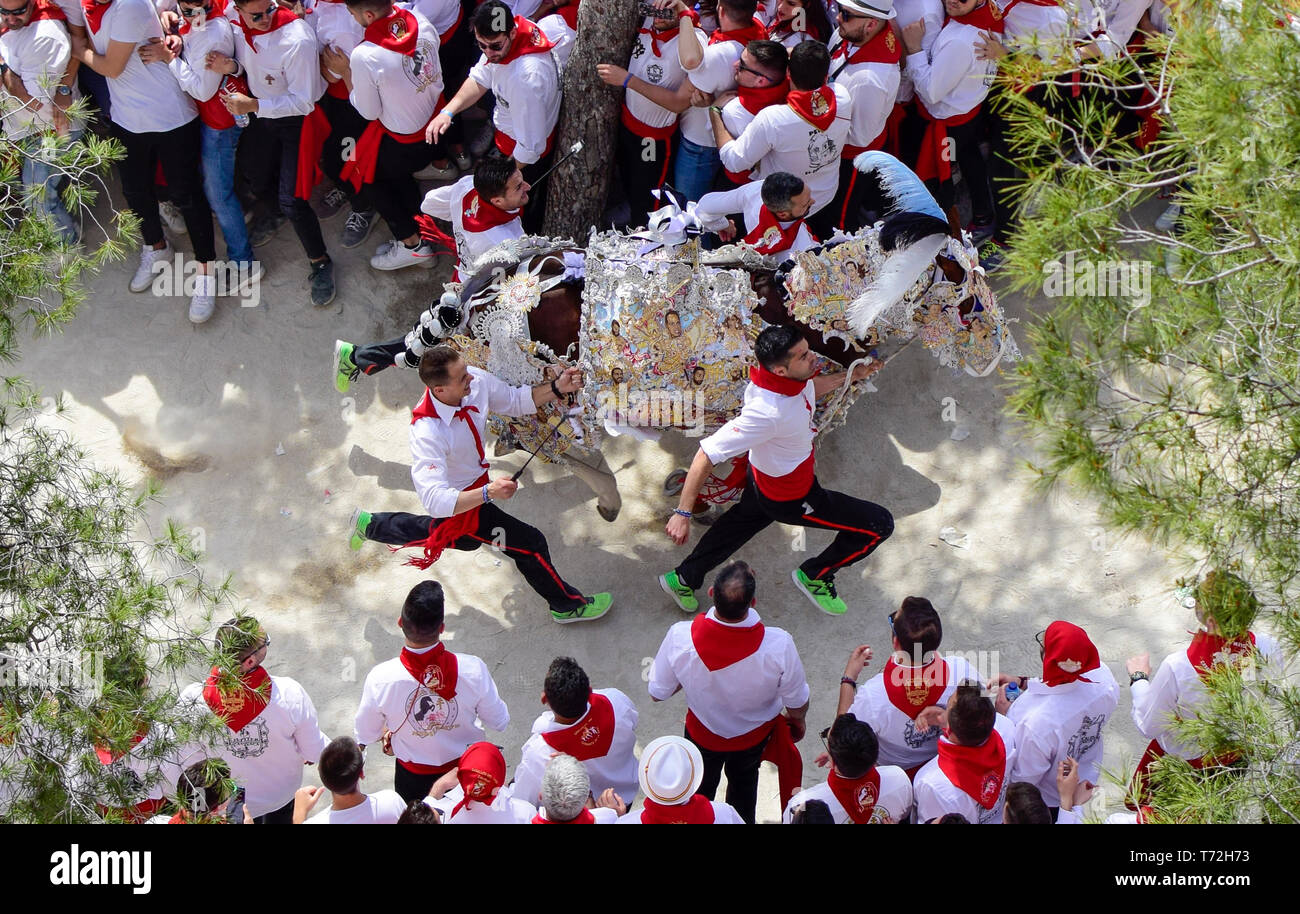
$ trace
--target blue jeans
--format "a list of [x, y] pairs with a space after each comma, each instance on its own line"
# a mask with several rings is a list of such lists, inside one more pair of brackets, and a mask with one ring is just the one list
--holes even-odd
[[[25, 187], [36, 190], [36, 198], [33, 202], [33, 211], [48, 215], [64, 239], [71, 245], [79, 240], [80, 232], [77, 223], [62, 203], [58, 193], [58, 185], [64, 176], [52, 166], [52, 160], [55, 154], [53, 147], [43, 150], [41, 135], [32, 135], [22, 141], [23, 152], [21, 178]], [[74, 142], [79, 141], [85, 129], [70, 130], [69, 137]]]
[[698, 202], [701, 196], [711, 191], [720, 163], [717, 147], [708, 147], [697, 145], [681, 135], [674, 168], [673, 186], [689, 200]]
[[211, 208], [216, 217], [226, 243], [228, 261], [250, 264], [253, 258], [242, 208], [234, 187], [236, 149], [243, 128], [237, 126], [216, 130], [203, 123], [201, 130], [203, 188]]

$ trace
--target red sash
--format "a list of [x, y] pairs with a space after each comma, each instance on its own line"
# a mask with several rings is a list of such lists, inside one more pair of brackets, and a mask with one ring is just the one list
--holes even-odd
[[[1167, 755], [1157, 740], [1153, 738], [1146, 749], [1135, 770], [1129, 789], [1129, 794], [1125, 801], [1126, 808], [1133, 811], [1139, 811], [1150, 808], [1151, 792], [1149, 781], [1150, 768], [1156, 760]], [[1220, 757], [1208, 757], [1204, 756], [1184, 760], [1196, 771], [1211, 765], [1224, 765], [1231, 764], [1239, 758], [1236, 754]]]
[[497, 63], [503, 66], [507, 65], [519, 57], [528, 54], [548, 52], [553, 49], [554, 45], [536, 24], [521, 16], [515, 15], [514, 20], [516, 35], [507, 54]]
[[919, 670], [898, 665], [892, 657], [887, 661], [882, 674], [886, 694], [891, 704], [907, 717], [914, 721], [923, 709], [938, 704], [948, 684], [949, 672], [947, 664], [938, 656]]
[[798, 116], [820, 131], [825, 132], [834, 121], [837, 107], [837, 100], [833, 90], [829, 85], [825, 85], [813, 91], [791, 90], [787, 96], [786, 103]]
[[232, 693], [223, 693], [218, 684], [220, 669], [214, 666], [204, 686], [203, 695], [205, 702], [232, 732], [238, 733], [264, 710], [269, 701], [272, 689], [269, 675], [260, 665], [241, 677], [241, 685]]
[[455, 696], [458, 679], [458, 659], [455, 654], [447, 650], [444, 644], [440, 643], [433, 648], [423, 653], [416, 653], [404, 647], [399, 656], [402, 665], [414, 679], [445, 700], [450, 700]]
[[645, 798], [640, 822], [649, 825], [704, 824], [714, 824], [715, 812], [712, 802], [700, 794], [695, 794], [685, 803], [674, 805], [664, 805]]
[[572, 0], [555, 13], [563, 19], [570, 29], [577, 30], [577, 22], [578, 12], [581, 0]]
[[[384, 136], [388, 136], [400, 143], [408, 145], [424, 141], [425, 137], [425, 128], [409, 134], [398, 134], [388, 129], [378, 118], [368, 123], [356, 145], [353, 159], [346, 163], [339, 174], [342, 179], [350, 181], [356, 190], [360, 191], [363, 185], [373, 183], [375, 179], [378, 157]], [[435, 114], [444, 106], [444, 99], [440, 94], [435, 110]]]
[[[494, 143], [499, 151], [506, 156], [513, 156], [517, 143], [516, 139], [498, 129], [494, 133]], [[541, 157], [542, 159], [552, 151], [558, 127], [548, 137], [547, 144]]]
[[788, 227], [782, 228], [776, 218], [765, 204], [760, 207], [758, 224], [742, 239], [760, 254], [769, 255], [790, 249], [798, 235], [800, 227], [805, 223], [803, 219], [793, 220]]
[[[223, 130], [235, 126], [234, 116], [227, 110], [221, 99], [222, 95], [231, 92], [236, 92], [249, 96], [253, 96], [244, 76], [224, 75], [217, 91], [207, 100], [197, 102], [198, 112], [203, 124], [214, 130]], [[226, 0], [211, 0], [211, 13], [214, 18], [226, 18]], [[191, 22], [188, 18], [182, 18], [178, 31], [181, 36], [187, 35], [192, 31]]]
[[855, 779], [844, 778], [832, 769], [828, 778], [828, 785], [836, 799], [846, 811], [854, 824], [870, 824], [873, 812], [880, 793], [880, 774], [874, 766], [865, 776]]
[[927, 121], [917, 162], [915, 173], [924, 181], [937, 179], [943, 181], [951, 180], [951, 163], [947, 159], [944, 151], [947, 138], [946, 126], [959, 126], [972, 120], [982, 110], [982, 102], [966, 113], [943, 119], [936, 119], [926, 108], [918, 95], [915, 100], [917, 110]]
[[249, 47], [257, 54], [257, 50], [254, 41], [254, 37], [268, 34], [299, 19], [290, 10], [284, 7], [276, 6], [272, 14], [269, 27], [264, 30], [251, 29], [241, 16], [237, 22], [243, 33]]
[[716, 752], [732, 752], [751, 748], [766, 738], [782, 718], [780, 714], [750, 731], [735, 737], [721, 737], [708, 729], [688, 707], [685, 725], [687, 733], [691, 740], [703, 747]]
[[636, 118], [624, 102], [620, 113], [621, 122], [628, 130], [638, 137], [649, 138], [659, 141], [666, 141], [671, 139], [677, 128], [676, 121], [663, 127], [653, 127]]
[[759, 622], [752, 626], [744, 627], [729, 626], [701, 614], [694, 619], [691, 626], [691, 640], [696, 653], [709, 671], [714, 672], [732, 665], [754, 654], [761, 647], [765, 630], [763, 624]]
[[938, 747], [938, 766], [951, 782], [974, 800], [982, 809], [991, 810], [997, 803], [1006, 774], [1007, 753], [1002, 738], [995, 730], [981, 747], [961, 746], [946, 740], [940, 740]]
[[99, 4], [91, 0], [81, 0], [88, 30], [93, 34], [97, 34], [102, 24], [102, 20], [112, 3]]
[[[802, 498], [811, 489], [815, 475], [815, 455], [811, 448], [808, 457], [791, 472], [779, 477], [766, 474], [750, 463], [749, 468], [753, 475], [755, 484], [761, 494], [772, 501], [792, 501]], [[758, 365], [750, 368], [750, 379], [756, 386], [786, 396], [800, 396], [807, 385], [807, 379], [801, 381], [775, 375]]]
[[540, 812], [531, 820], [531, 824], [597, 824], [594, 816], [590, 810], [584, 808], [582, 812], [575, 818], [566, 822], [557, 822], [548, 818], [543, 817]]
[[309, 114], [304, 117], [301, 128], [295, 187], [295, 198], [310, 199], [314, 188], [323, 176], [319, 163], [325, 143], [332, 130], [329, 120], [318, 103]]
[[1216, 636], [1203, 631], [1196, 633], [1186, 652], [1189, 662], [1200, 678], [1206, 679], [1217, 663], [1234, 662], [1245, 656], [1252, 654], [1255, 649], [1255, 635], [1248, 631], [1246, 640], [1230, 641], [1221, 636]]
[[875, 151], [881, 150], [890, 151], [892, 155], [898, 150], [898, 130], [906, 114], [904, 106], [896, 103], [887, 117], [886, 122], [880, 133], [866, 146], [855, 146], [846, 143], [842, 150], [841, 158], [851, 160], [863, 152], [868, 150]]
[[592, 692], [589, 697], [590, 709], [581, 719], [563, 729], [542, 734], [543, 740], [552, 748], [582, 761], [606, 756], [610, 749], [614, 735], [616, 721], [612, 702], [606, 697]]
[[724, 30], [719, 28], [711, 34], [708, 44], [711, 46], [715, 44], [727, 41], [737, 41], [743, 46], [754, 40], [766, 40], [770, 37], [767, 28], [756, 16], [750, 25], [736, 30]]

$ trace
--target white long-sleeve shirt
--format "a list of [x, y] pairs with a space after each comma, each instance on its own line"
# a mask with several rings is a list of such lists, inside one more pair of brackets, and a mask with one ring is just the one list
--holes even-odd
[[[708, 193], [702, 196], [696, 207], [696, 214], [705, 229], [716, 232], [727, 228], [729, 215], [743, 213], [746, 225], [752, 230], [759, 222], [761, 209], [763, 205], [761, 195], [761, 181], [755, 181], [732, 190]], [[806, 225], [801, 225], [793, 243], [788, 250], [791, 254], [813, 247], [817, 244]], [[783, 229], [788, 229], [793, 220], [777, 223]]]
[[[744, 49], [741, 42], [730, 40], [710, 45], [703, 42], [703, 58], [696, 68], [687, 71], [687, 77], [695, 88], [706, 94], [715, 95], [737, 87], [733, 74], [732, 65], [739, 60]], [[678, 116], [682, 137], [699, 146], [710, 148], [717, 147], [708, 109], [703, 107], [688, 107]]]
[[441, 766], [457, 760], [470, 745], [484, 738], [484, 727], [497, 732], [503, 732], [509, 724], [509, 712], [485, 663], [474, 655], [457, 653], [457, 685], [452, 699], [444, 699], [416, 680], [397, 657], [379, 664], [367, 675], [355, 719], [356, 740], [363, 745], [378, 742], [385, 729], [392, 732], [392, 750], [396, 759], [432, 766]]
[[492, 92], [497, 100], [493, 118], [495, 128], [516, 142], [512, 155], [522, 165], [535, 163], [544, 156], [551, 136], [557, 125], [561, 99], [560, 84], [560, 64], [553, 52], [523, 54], [507, 64], [489, 63], [484, 56], [470, 69], [469, 78]]
[[199, 102], [205, 102], [212, 98], [220, 88], [225, 75], [205, 66], [206, 55], [213, 50], [228, 57], [234, 57], [236, 36], [234, 27], [228, 19], [218, 16], [206, 20], [199, 30], [190, 29], [183, 34], [183, 52], [168, 63], [173, 75], [186, 93]]
[[242, 34], [236, 44], [238, 62], [247, 70], [247, 78], [252, 94], [258, 98], [257, 116], [267, 119], [309, 115], [325, 90], [326, 82], [320, 70], [319, 50], [314, 29], [301, 19], [296, 19], [274, 30], [253, 33], [253, 48]]
[[[448, 32], [457, 22], [463, 14], [462, 7], [458, 0], [414, 0], [414, 2], [405, 2], [396, 4], [401, 7], [418, 13], [425, 17], [436, 29], [440, 38], [445, 37]], [[468, 23], [462, 23], [463, 27], [468, 27]]]
[[[462, 400], [459, 407], [445, 406], [430, 394], [427, 400], [432, 403], [437, 415], [418, 419], [410, 426], [410, 447], [412, 455], [412, 477], [422, 505], [435, 518], [452, 517], [460, 494], [485, 473], [486, 458], [479, 455], [468, 421], [474, 422], [480, 441], [487, 442], [486, 421], [490, 411], [510, 417], [528, 415], [536, 410], [530, 387], [511, 387], [483, 370], [471, 366], [468, 370], [472, 378], [470, 394]], [[456, 409], [471, 406], [477, 408], [464, 419], [455, 418]]]
[[975, 58], [974, 41], [984, 33], [974, 26], [950, 20], [943, 28], [928, 54], [924, 51], [904, 56], [906, 73], [911, 78], [917, 96], [934, 118], [943, 119], [965, 114], [984, 101], [996, 74], [996, 61], [979, 61]]
[[435, 28], [419, 13], [411, 12], [417, 23], [416, 51], [409, 56], [363, 40], [350, 54], [353, 88], [349, 99], [360, 115], [369, 120], [378, 120], [390, 131], [397, 134], [412, 134], [423, 130], [432, 118], [442, 95], [443, 81], [438, 54], [439, 41]]
[[[317, 39], [318, 49], [323, 50], [327, 47], [332, 47], [344, 54], [350, 54], [363, 39], [364, 29], [356, 20], [349, 11], [346, 3], [341, 0], [322, 0], [312, 7], [311, 14], [305, 19], [312, 27]], [[341, 75], [330, 70], [330, 74], [336, 78]]]
[[[913, 805], [913, 791], [911, 782], [903, 770], [895, 766], [878, 765], [876, 769], [880, 777], [879, 793], [872, 814], [871, 824], [882, 823], [885, 815], [897, 824], [910, 813]], [[782, 816], [782, 824], [790, 824], [795, 811], [811, 800], [819, 800], [826, 803], [836, 824], [854, 824], [848, 812], [836, 797], [828, 782], [823, 782], [796, 794], [786, 806]]]
[[[618, 689], [601, 689], [594, 692], [610, 700], [615, 717], [614, 735], [609, 750], [605, 755], [584, 760], [583, 764], [589, 775], [592, 795], [598, 797], [607, 788], [612, 788], [626, 803], [631, 804], [639, 789], [635, 750], [638, 713], [631, 699]], [[546, 711], [534, 722], [530, 738], [524, 743], [521, 759], [514, 776], [514, 795], [534, 805], [539, 804], [542, 780], [547, 763], [556, 751], [544, 738], [543, 734], [571, 727], [581, 728], [582, 718], [575, 724], [557, 724], [553, 711]], [[591, 707], [589, 703], [583, 717], [590, 713]]]
[[1099, 783], [1103, 749], [1102, 730], [1119, 701], [1119, 685], [1105, 664], [1083, 675], [1092, 682], [1077, 681], [1049, 687], [1040, 679], [1030, 679], [1025, 692], [1011, 706], [1007, 716], [1014, 723], [1017, 749], [1013, 780], [1031, 783], [1038, 787], [1047, 806], [1059, 806], [1060, 799], [1056, 784], [1057, 764], [1068, 757], [1078, 760], [1081, 781]]
[[972, 824], [1001, 824], [1007, 786], [1012, 782], [1011, 773], [1015, 763], [1016, 748], [1013, 724], [1004, 716], [996, 715], [995, 730], [1002, 738], [1006, 752], [1006, 764], [997, 803], [987, 811], [971, 796], [952, 782], [940, 768], [938, 758], [934, 758], [917, 773], [913, 783], [918, 823], [922, 824], [948, 813], [960, 813]]
[[853, 101], [844, 86], [835, 86], [836, 115], [824, 132], [806, 121], [787, 104], [769, 106], [763, 109], [738, 137], [718, 148], [723, 167], [733, 172], [752, 170], [753, 179], [758, 180], [776, 172], [787, 172], [801, 178], [811, 191], [813, 200], [809, 215], [814, 214], [833, 200], [838, 189], [840, 156], [847, 137], [852, 116]]
[[[53, 128], [53, 115], [55, 91], [66, 71], [71, 55], [71, 42], [64, 22], [56, 19], [31, 20], [22, 28], [8, 28], [0, 34], [0, 56], [21, 80], [26, 91], [41, 107], [38, 112], [26, 107], [5, 118], [5, 130], [11, 138], [17, 139]], [[71, 86], [73, 102], [82, 96], [75, 80]]]
[[1073, 28], [1069, 11], [1061, 6], [1042, 6], [1030, 3], [1017, 3], [1006, 11], [1003, 44], [1013, 51], [1034, 55], [1045, 61], [1051, 62], [1063, 56], [1070, 56], [1073, 43]]
[[515, 219], [480, 232], [471, 232], [465, 228], [466, 207], [470, 205], [470, 196], [474, 188], [472, 175], [468, 175], [451, 184], [434, 188], [427, 193], [421, 205], [422, 212], [451, 223], [453, 237], [456, 243], [459, 260], [460, 279], [472, 274], [479, 258], [490, 249], [506, 241], [522, 237], [524, 230], [517, 210]]
[[[1114, 59], [1120, 55], [1132, 39], [1142, 15], [1151, 4], [1151, 0], [1091, 0], [1091, 20], [1087, 24], [1092, 32], [1102, 31], [1092, 38], [1105, 58]], [[1086, 2], [1082, 13], [1088, 15]]]
[[[946, 16], [942, 0], [895, 0], [896, 25], [901, 29], [914, 22], [924, 20], [925, 30], [922, 39], [922, 50], [929, 54], [943, 27]], [[911, 101], [915, 94], [912, 81], [905, 71], [901, 75], [897, 102], [904, 105]]]
[[[832, 59], [830, 72], [835, 75], [832, 83], [845, 89], [851, 99], [851, 121], [845, 144], [857, 147], [866, 147], [880, 135], [899, 95], [901, 69], [896, 65], [872, 61], [843, 65], [843, 60]], [[850, 58], [858, 46], [851, 46], [847, 52]]]

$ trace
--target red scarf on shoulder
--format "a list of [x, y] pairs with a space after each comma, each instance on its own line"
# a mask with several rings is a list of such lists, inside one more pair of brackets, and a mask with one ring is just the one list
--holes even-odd
[[832, 769], [828, 777], [828, 785], [836, 799], [846, 811], [854, 824], [870, 824], [875, 806], [880, 795], [880, 774], [874, 766], [866, 775], [855, 779], [844, 778]]
[[895, 34], [892, 25], [888, 25], [873, 38], [849, 54], [850, 43], [846, 41], [839, 43], [831, 55], [833, 60], [847, 57], [846, 65], [853, 65], [870, 62], [890, 64], [898, 64], [902, 57], [902, 47]]
[[951, 782], [974, 800], [985, 810], [990, 810], [997, 804], [1006, 775], [1007, 753], [1001, 736], [995, 730], [981, 747], [962, 746], [947, 740], [940, 740], [938, 748], [938, 766]]
[[[46, 0], [33, 0], [33, 11], [28, 24], [44, 19], [66, 21], [66, 14], [56, 5]], [[0, 34], [11, 31], [7, 26], [0, 30]]]
[[92, 0], [81, 0], [82, 9], [85, 16], [88, 30], [93, 34], [97, 34], [101, 27], [103, 18], [110, 7], [112, 3], [97, 3]]
[[1186, 652], [1187, 658], [1200, 678], [1205, 679], [1216, 665], [1226, 662], [1235, 662], [1245, 656], [1252, 654], [1255, 649], [1255, 635], [1248, 631], [1244, 640], [1230, 641], [1222, 636], [1213, 635], [1204, 631], [1196, 632]]
[[270, 27], [262, 31], [249, 27], [241, 15], [238, 23], [250, 48], [256, 53], [258, 53], [253, 39], [258, 36], [269, 34], [297, 20], [299, 18], [287, 8], [276, 6], [272, 14]]
[[503, 66], [507, 65], [519, 57], [527, 54], [542, 53], [553, 49], [554, 45], [536, 24], [517, 14], [514, 18], [516, 34], [509, 51], [498, 63]]
[[833, 122], [836, 116], [837, 100], [833, 90], [829, 85], [825, 85], [813, 91], [790, 90], [785, 102], [797, 115], [820, 131], [825, 132]]
[[884, 688], [890, 704], [914, 722], [923, 709], [938, 704], [948, 684], [949, 672], [947, 665], [937, 656], [924, 666], [918, 669], [897, 664], [891, 655], [882, 672]]
[[770, 37], [767, 28], [756, 16], [749, 25], [737, 30], [724, 30], [720, 28], [714, 31], [709, 40], [709, 46], [726, 41], [737, 41], [743, 46], [754, 40], [766, 40]]
[[364, 40], [409, 57], [413, 54], [417, 43], [418, 25], [414, 15], [407, 10], [395, 7], [391, 16], [371, 23], [364, 31]]
[[691, 626], [692, 643], [701, 660], [710, 672], [728, 667], [755, 653], [761, 645], [764, 635], [764, 625], [760, 622], [748, 627], [727, 625], [701, 614], [694, 619]]
[[405, 647], [401, 651], [399, 658], [403, 666], [414, 679], [445, 700], [450, 700], [455, 696], [458, 679], [458, 660], [455, 654], [447, 650], [444, 644], [438, 643], [435, 647], [422, 653], [417, 653]]
[[240, 678], [240, 687], [229, 693], [223, 693], [218, 685], [221, 672], [219, 667], [214, 666], [204, 686], [203, 697], [209, 707], [232, 732], [238, 733], [261, 713], [269, 702], [272, 687], [270, 675], [260, 665]]
[[962, 24], [974, 26], [982, 31], [990, 31], [1000, 35], [1004, 33], [1005, 27], [1004, 13], [993, 0], [987, 0], [983, 4], [964, 16], [952, 17], [945, 17], [945, 21], [956, 21]]
[[518, 210], [511, 212], [503, 210], [481, 196], [475, 188], [462, 198], [462, 224], [467, 232], [480, 233], [508, 223], [518, 218], [521, 214]]
[[558, 822], [542, 816], [540, 812], [532, 819], [530, 824], [597, 824], [595, 818], [590, 809], [585, 809], [575, 818], [566, 822]]
[[611, 699], [593, 692], [589, 696], [590, 709], [580, 719], [562, 729], [543, 733], [542, 738], [553, 749], [582, 761], [606, 756], [610, 749], [615, 731], [616, 719]]
[[749, 88], [742, 86], [738, 87], [738, 97], [743, 107], [752, 114], [756, 115], [765, 108], [785, 101], [790, 90], [790, 84], [788, 78], [777, 85], [764, 88]]
[[[763, 205], [760, 209], [758, 224], [742, 239], [760, 254], [769, 255], [790, 249], [797, 238], [800, 228], [804, 223], [804, 219], [793, 220], [788, 227], [782, 228], [779, 222], [767, 206]], [[817, 240], [814, 236], [813, 241]]]

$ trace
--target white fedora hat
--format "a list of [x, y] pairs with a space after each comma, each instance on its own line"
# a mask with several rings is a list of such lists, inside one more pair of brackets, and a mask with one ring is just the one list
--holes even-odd
[[680, 805], [689, 801], [699, 788], [704, 775], [702, 754], [695, 745], [680, 736], [663, 736], [655, 739], [644, 748], [639, 761], [638, 776], [641, 789], [646, 797], [662, 805]]
[[851, 12], [879, 19], [890, 20], [896, 18], [896, 12], [894, 8], [894, 0], [838, 0], [838, 6]]

